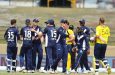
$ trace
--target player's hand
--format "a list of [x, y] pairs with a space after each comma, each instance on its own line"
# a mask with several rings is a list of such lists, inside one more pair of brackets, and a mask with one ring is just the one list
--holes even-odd
[[87, 50], [87, 55], [91, 54], [90, 53], [90, 50]]
[[72, 48], [72, 52], [77, 52], [78, 50], [76, 45]]
[[29, 29], [31, 30], [29, 31], [36, 32], [36, 30], [32, 28], [33, 29]]

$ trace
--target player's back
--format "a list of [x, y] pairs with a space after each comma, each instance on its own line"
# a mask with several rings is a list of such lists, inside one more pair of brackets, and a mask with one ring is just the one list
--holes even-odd
[[19, 33], [18, 29], [14, 26], [13, 27], [9, 27], [6, 31], [4, 37], [5, 37], [7, 41], [7, 45], [10, 47], [16, 47], [17, 45], [17, 40], [19, 37]]
[[90, 29], [89, 28], [85, 26], [81, 26], [80, 29], [84, 31], [83, 32], [87, 35], [84, 35], [89, 38], [90, 36]]
[[[96, 35], [99, 36], [103, 37], [106, 41], [105, 45], [106, 44], [108, 43], [108, 38], [110, 35], [110, 30], [108, 26], [104, 26], [100, 25], [96, 27]], [[96, 38], [96, 42], [99, 43], [103, 44], [105, 43], [98, 38]]]
[[56, 43], [65, 44], [66, 44], [66, 30], [61, 27], [59, 27], [57, 31], [57, 38]]
[[23, 46], [27, 47], [31, 46], [30, 47], [32, 46], [32, 41], [33, 33], [30, 29], [32, 28], [30, 26], [26, 26], [22, 28], [20, 34], [23, 38]]
[[46, 47], [49, 46], [54, 46], [56, 43], [57, 31], [54, 26], [48, 26], [44, 29], [45, 39], [46, 43]]

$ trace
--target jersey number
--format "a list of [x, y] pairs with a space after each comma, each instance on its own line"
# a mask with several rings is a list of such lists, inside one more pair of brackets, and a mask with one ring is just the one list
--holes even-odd
[[25, 38], [31, 38], [31, 31], [25, 31]]
[[51, 30], [51, 37], [55, 39], [56, 39], [57, 35], [57, 34], [55, 30]]
[[8, 32], [8, 39], [14, 39], [14, 32]]

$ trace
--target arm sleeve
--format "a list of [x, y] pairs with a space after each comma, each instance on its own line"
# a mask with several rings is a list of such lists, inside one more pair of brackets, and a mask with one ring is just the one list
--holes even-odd
[[4, 39], [7, 40], [8, 37], [7, 36], [8, 29], [7, 29], [4, 35]]
[[43, 32], [44, 36], [47, 32], [48, 30], [46, 27]]

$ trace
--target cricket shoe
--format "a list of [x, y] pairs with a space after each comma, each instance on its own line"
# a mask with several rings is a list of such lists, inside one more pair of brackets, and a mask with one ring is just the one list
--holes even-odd
[[40, 70], [37, 70], [37, 72], [41, 72], [42, 74], [43, 70], [42, 69], [38, 69]]
[[95, 74], [93, 75], [99, 75], [99, 72], [95, 72]]
[[66, 71], [66, 74], [69, 75], [70, 73], [70, 71]]
[[27, 73], [32, 73], [32, 70], [28, 70]]
[[26, 70], [21, 71], [24, 73], [28, 73], [28, 71]]
[[35, 70], [31, 70], [32, 73], [35, 73]]
[[55, 72], [55, 71], [51, 69], [50, 68], [49, 73], [54, 74]]
[[25, 67], [20, 67], [19, 72], [23, 72], [21, 71], [25, 70]]
[[42, 70], [41, 73], [47, 73], [47, 71], [46, 70]]
[[76, 71], [74, 69], [69, 72], [74, 73], [76, 72]]

